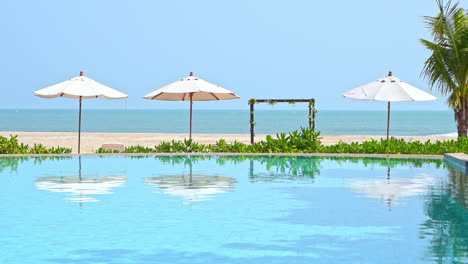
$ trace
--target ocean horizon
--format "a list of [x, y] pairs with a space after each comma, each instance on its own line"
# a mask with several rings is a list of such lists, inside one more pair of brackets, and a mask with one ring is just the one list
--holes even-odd
[[[82, 113], [82, 132], [156, 133], [188, 133], [189, 125], [189, 110], [166, 110], [114, 109], [108, 110], [84, 109]], [[70, 109], [0, 109], [0, 131], [49, 132], [77, 132], [78, 120], [78, 110]], [[316, 130], [323, 134], [338, 135], [386, 135], [387, 111], [355, 110], [319, 110], [316, 115]], [[456, 125], [452, 112], [448, 110], [421, 111], [405, 110], [396, 110], [391, 112], [391, 135], [431, 135], [456, 136]], [[198, 109], [193, 111], [193, 133], [214, 134], [250, 134], [250, 110], [202, 110]], [[271, 110], [255, 110], [255, 134], [274, 134], [284, 132], [289, 132], [308, 126], [308, 110], [280, 110], [275, 109]]]

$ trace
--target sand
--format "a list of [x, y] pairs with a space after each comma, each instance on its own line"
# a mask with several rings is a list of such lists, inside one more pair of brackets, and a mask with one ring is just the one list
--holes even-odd
[[[92, 154], [104, 144], [121, 144], [125, 146], [139, 145], [143, 146], [152, 147], [159, 143], [188, 139], [188, 134], [139, 133], [81, 133], [81, 154]], [[32, 146], [36, 143], [42, 144], [48, 147], [56, 146], [72, 148], [74, 153], [77, 153], [77, 141], [78, 137], [76, 132], [28, 132], [0, 131], [0, 136], [9, 138], [12, 135], [18, 135], [19, 142]], [[228, 142], [232, 142], [237, 141], [245, 143], [250, 143], [250, 134], [194, 134], [193, 138], [196, 142], [203, 143], [214, 143], [220, 139], [224, 139]], [[357, 142], [361, 142], [373, 139], [379, 140], [385, 136], [369, 135], [321, 135], [322, 144], [327, 145], [337, 144], [340, 140], [346, 143]], [[442, 141], [456, 139], [453, 137], [427, 136], [397, 136], [397, 138], [402, 138], [408, 141], [425, 141], [429, 140], [433, 142], [437, 140]], [[255, 142], [265, 139], [266, 135], [256, 135]]]

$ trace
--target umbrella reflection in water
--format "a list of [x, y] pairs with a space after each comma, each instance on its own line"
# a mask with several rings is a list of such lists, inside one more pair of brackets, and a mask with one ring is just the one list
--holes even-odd
[[111, 194], [113, 188], [122, 187], [127, 180], [127, 176], [117, 176], [95, 177], [82, 177], [81, 168], [81, 155], [79, 158], [79, 170], [77, 176], [51, 176], [38, 178], [36, 181], [36, 185], [37, 189], [55, 192], [63, 192], [73, 196], [69, 198], [64, 199], [68, 201], [81, 203], [86, 202], [98, 202], [99, 200], [87, 195], [104, 194]]
[[429, 175], [418, 175], [412, 178], [398, 179], [390, 179], [390, 167], [388, 167], [386, 179], [362, 180], [358, 180], [352, 181], [349, 187], [353, 192], [362, 194], [362, 197], [373, 198], [381, 200], [385, 202], [391, 211], [392, 205], [399, 205], [403, 204], [401, 200], [414, 196], [424, 195], [427, 191], [429, 187], [435, 183], [435, 178]]
[[164, 175], [157, 177], [151, 177], [146, 179], [146, 182], [158, 190], [158, 193], [163, 193], [172, 195], [182, 197], [185, 204], [189, 204], [193, 202], [211, 200], [214, 195], [221, 193], [229, 192], [233, 190], [237, 181], [235, 178], [220, 176], [200, 175], [192, 173], [192, 164], [189, 160], [189, 174], [175, 175]]

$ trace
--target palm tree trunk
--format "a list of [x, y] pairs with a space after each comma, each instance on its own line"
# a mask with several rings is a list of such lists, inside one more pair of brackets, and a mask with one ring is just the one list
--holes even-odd
[[458, 133], [458, 138], [459, 140], [462, 136], [467, 137], [468, 137], [468, 110], [467, 112], [468, 104], [468, 99], [462, 99], [462, 109], [458, 109], [455, 113], [456, 123], [457, 121]]

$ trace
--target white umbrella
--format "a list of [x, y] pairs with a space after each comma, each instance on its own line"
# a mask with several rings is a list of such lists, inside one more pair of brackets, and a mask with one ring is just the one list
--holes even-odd
[[35, 91], [34, 94], [39, 97], [48, 98], [65, 97], [79, 99], [79, 119], [78, 142], [78, 153], [80, 153], [81, 122], [82, 99], [98, 98], [115, 99], [119, 99], [128, 98], [128, 95], [125, 94], [99, 83], [94, 80], [84, 76], [84, 73], [81, 71], [79, 76], [73, 78], [68, 80], [43, 89]]
[[429, 101], [439, 99], [423, 91], [404, 82], [398, 78], [392, 75], [390, 71], [388, 76], [377, 80], [368, 84], [355, 88], [343, 93], [343, 96], [354, 99], [367, 100], [388, 101], [387, 138], [389, 138], [390, 118], [390, 106], [391, 102], [416, 101]]
[[190, 72], [190, 76], [170, 84], [152, 92], [144, 96], [144, 99], [173, 101], [190, 101], [190, 130], [189, 137], [191, 140], [192, 134], [192, 107], [193, 101], [204, 101], [221, 100], [238, 99], [239, 97], [231, 91], [219, 86], [212, 84], [194, 76], [194, 72]]

